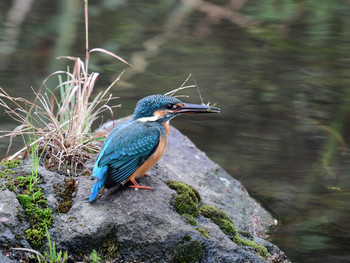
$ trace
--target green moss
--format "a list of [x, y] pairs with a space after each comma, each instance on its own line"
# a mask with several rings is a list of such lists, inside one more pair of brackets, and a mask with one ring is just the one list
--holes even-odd
[[25, 235], [30, 245], [35, 249], [39, 248], [42, 244], [42, 240], [45, 238], [46, 234], [45, 226], [50, 227], [52, 222], [52, 210], [48, 208], [46, 198], [41, 188], [38, 187], [37, 184], [32, 182], [31, 187], [30, 187], [30, 176], [19, 176], [13, 180], [13, 185], [17, 187], [17, 198], [19, 202], [22, 206], [25, 212], [25, 216], [26, 220], [30, 223], [30, 228], [25, 231]]
[[201, 200], [201, 198], [198, 192], [198, 191], [184, 183], [175, 181], [166, 181], [167, 185], [178, 193], [178, 195], [175, 199], [174, 209], [181, 215], [186, 214], [195, 217], [199, 216], [199, 212], [198, 205]]
[[209, 239], [209, 236], [206, 231], [200, 228], [201, 227], [196, 227], [196, 229], [200, 234], [208, 239]]
[[180, 243], [175, 249], [173, 256], [172, 262], [175, 263], [193, 263], [197, 262], [201, 259], [202, 251], [202, 246], [198, 240], [195, 240], [187, 242], [183, 243]]
[[233, 241], [237, 244], [242, 246], [246, 246], [254, 248], [255, 251], [260, 254], [260, 255], [265, 257], [269, 255], [269, 254], [266, 248], [262, 245], [258, 245], [255, 241], [251, 240], [247, 240], [242, 238], [237, 234], [233, 239]]
[[[11, 191], [15, 191], [15, 187], [12, 181], [12, 179], [14, 175], [16, 172], [11, 169], [17, 167], [20, 162], [21, 164], [21, 161], [17, 160], [12, 160], [10, 161], [0, 162], [0, 166], [1, 164], [3, 166], [1, 171], [0, 172], [0, 178], [7, 178], [8, 180], [5, 184], [5, 188], [2, 186], [3, 189], [9, 189]], [[7, 168], [4, 168], [5, 167]]]
[[11, 169], [12, 168], [18, 167], [18, 165], [22, 162], [19, 160], [8, 160], [4, 162], [0, 162], [0, 165], [6, 166], [6, 167]]
[[30, 228], [25, 232], [27, 240], [33, 248], [37, 248], [41, 246], [42, 245], [42, 241], [45, 237], [46, 236], [45, 225], [49, 227], [51, 226], [52, 220], [52, 210], [48, 208], [42, 209], [44, 208], [39, 207], [36, 203], [32, 203], [30, 207], [26, 209], [25, 208], [26, 215], [30, 223]]
[[45, 236], [45, 232], [42, 227], [34, 227], [36, 228], [31, 228], [25, 231], [25, 234], [27, 239], [31, 246], [35, 248], [39, 248], [42, 244], [42, 240]]
[[26, 209], [32, 206], [33, 205], [32, 202], [32, 198], [27, 195], [28, 194], [19, 194], [18, 193], [17, 198], [19, 202], [23, 207], [25, 209]]
[[[201, 215], [210, 219], [226, 234], [236, 243], [243, 246], [248, 246], [253, 248], [262, 256], [268, 256], [268, 251], [264, 246], [258, 245], [255, 241], [241, 238], [238, 233], [233, 221], [226, 213], [219, 209], [206, 204], [199, 206], [201, 199], [198, 191], [184, 183], [175, 181], [167, 181], [166, 184], [177, 192], [178, 196], [175, 196], [175, 202], [174, 207], [177, 212], [184, 217], [187, 222], [194, 226], [198, 226], [198, 222], [195, 218]], [[195, 240], [190, 242], [184, 243], [183, 242], [179, 245], [177, 250], [174, 255], [174, 262], [196, 262], [194, 261], [187, 261], [186, 255], [182, 255], [181, 252], [186, 246]], [[199, 233], [207, 238], [210, 236], [202, 229], [198, 227], [196, 229]]]
[[257, 252], [262, 256], [267, 256], [268, 252], [266, 248], [262, 245], [258, 245], [255, 241], [251, 240], [247, 240], [240, 237], [239, 236], [237, 231], [231, 218], [229, 218], [227, 214], [221, 210], [212, 206], [204, 204], [199, 209], [201, 214], [206, 217], [211, 219], [215, 224], [217, 224], [224, 233], [233, 235], [233, 240], [236, 244], [244, 246], [248, 246], [254, 248], [256, 252]]
[[17, 176], [13, 182], [14, 185], [21, 190], [26, 190], [28, 185], [30, 184], [30, 176], [18, 176], [18, 178]]
[[0, 173], [0, 178], [8, 178], [10, 176], [15, 174], [15, 171], [14, 171], [10, 169], [3, 169], [5, 170], [1, 170]]
[[202, 246], [198, 240], [192, 240], [194, 241], [187, 242], [183, 244], [179, 244], [175, 249], [172, 262], [181, 263], [193, 263], [199, 261], [201, 258], [202, 250]]
[[7, 183], [6, 181], [5, 187], [6, 185], [7, 189], [14, 192], [15, 190], [15, 184], [14, 186], [13, 182], [9, 181]]
[[237, 235], [237, 231], [231, 218], [227, 216], [228, 215], [221, 210], [212, 206], [205, 204], [203, 204], [199, 209], [201, 214], [206, 217], [211, 219], [215, 224], [217, 224], [224, 233], [228, 234], [230, 233], [234, 235], [234, 236]]
[[198, 222], [192, 215], [186, 214], [181, 215], [183, 216], [186, 221], [190, 224], [194, 226], [197, 226], [198, 224]]

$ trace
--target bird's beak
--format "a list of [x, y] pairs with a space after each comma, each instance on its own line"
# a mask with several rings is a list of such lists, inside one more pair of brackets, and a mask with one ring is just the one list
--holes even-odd
[[220, 108], [203, 104], [197, 104], [183, 103], [183, 106], [178, 108], [179, 109], [174, 110], [175, 113], [220, 113]]

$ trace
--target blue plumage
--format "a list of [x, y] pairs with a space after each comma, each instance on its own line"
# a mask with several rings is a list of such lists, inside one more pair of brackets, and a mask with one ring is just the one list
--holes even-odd
[[[158, 123], [151, 123], [151, 124], [139, 122], [129, 121], [131, 123], [122, 124], [115, 127], [105, 142], [99, 155], [95, 163], [93, 171], [93, 178], [97, 179], [92, 189], [89, 201], [92, 201], [103, 187], [109, 188], [124, 181], [154, 153], [155, 149], [159, 142], [160, 134], [164, 131], [164, 127]], [[140, 130], [144, 131], [140, 134]]]
[[135, 109], [133, 119], [124, 122], [114, 128], [106, 140], [93, 168], [93, 177], [96, 181], [92, 188], [89, 200], [91, 203], [103, 187], [110, 188], [126, 180], [131, 180], [135, 188], [151, 189], [150, 187], [138, 185], [135, 180], [146, 172], [156, 163], [163, 154], [166, 148], [169, 130], [169, 120], [175, 116], [182, 113], [191, 113], [200, 112], [204, 113], [211, 112], [217, 112], [220, 110], [214, 107], [210, 108], [205, 105], [185, 104], [176, 98], [163, 95], [151, 95], [139, 101]]

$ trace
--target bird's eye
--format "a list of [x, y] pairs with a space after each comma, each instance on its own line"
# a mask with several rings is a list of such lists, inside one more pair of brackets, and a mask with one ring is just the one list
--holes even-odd
[[172, 104], [170, 103], [166, 105], [166, 108], [170, 110], [171, 108], [172, 110], [177, 108], [177, 105], [176, 104]]

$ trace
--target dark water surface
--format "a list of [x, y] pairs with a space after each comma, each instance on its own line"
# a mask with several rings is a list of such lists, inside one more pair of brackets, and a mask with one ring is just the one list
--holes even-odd
[[[90, 47], [101, 47], [116, 53], [134, 65], [127, 69], [122, 79], [113, 89], [113, 95], [121, 97], [118, 101], [123, 107], [114, 113], [118, 117], [131, 113], [138, 99], [150, 94], [163, 93], [176, 88], [192, 73], [188, 84], [198, 84], [205, 102], [217, 102], [222, 111], [221, 115], [179, 117], [171, 122], [195, 142], [197, 146], [244, 184], [250, 193], [279, 220], [280, 225], [271, 233], [271, 241], [277, 244], [293, 262], [350, 262], [350, 152], [348, 148], [350, 129], [350, 8], [348, 1], [286, 1], [213, 1], [202, 2], [185, 0], [119, 1], [90, 1]], [[13, 1], [0, 1], [0, 86], [11, 94], [33, 99], [32, 86], [37, 90], [44, 78], [51, 72], [66, 69], [67, 62], [54, 60], [55, 56], [70, 55], [83, 57], [85, 44], [81, 1], [56, 1], [31, 0], [22, 2], [13, 14]], [[90, 69], [101, 73], [95, 92], [105, 89], [125, 67], [114, 59], [100, 53], [91, 56]], [[1, 130], [11, 129], [16, 125], [0, 110]], [[184, 101], [200, 103], [197, 91], [193, 89], [182, 92], [190, 96]], [[0, 157], [5, 157], [8, 139], [0, 139]], [[12, 152], [22, 146], [20, 137], [12, 148]], [[28, 9], [23, 5], [29, 3]]]

